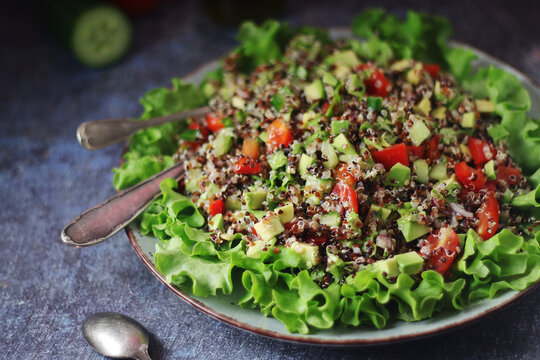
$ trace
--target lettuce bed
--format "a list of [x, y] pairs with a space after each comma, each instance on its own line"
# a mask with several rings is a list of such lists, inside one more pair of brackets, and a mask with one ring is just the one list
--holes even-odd
[[[368, 267], [341, 282], [335, 281], [325, 289], [319, 288], [303, 265], [299, 255], [290, 249], [281, 247], [279, 253], [266, 252], [256, 259], [246, 256], [246, 245], [240, 234], [218, 246], [210, 240], [210, 233], [203, 230], [205, 218], [188, 198], [174, 191], [178, 184], [171, 178], [161, 184], [162, 196], [152, 203], [138, 219], [142, 234], [151, 234], [160, 240], [155, 253], [156, 267], [168, 281], [183, 290], [198, 296], [229, 294], [233, 291], [233, 277], [238, 276], [245, 292], [238, 305], [247, 308], [259, 308], [264, 316], [271, 315], [282, 322], [290, 332], [307, 333], [316, 329], [327, 329], [340, 324], [355, 326], [362, 324], [383, 328], [393, 319], [416, 321], [431, 317], [436, 313], [448, 309], [461, 309], [473, 300], [495, 297], [504, 290], [523, 290], [540, 279], [540, 232], [532, 224], [529, 238], [518, 237], [506, 228], [484, 243], [472, 229], [466, 235], [461, 256], [446, 280], [433, 270], [422, 272], [420, 280], [401, 273], [394, 283]], [[531, 104], [529, 95], [515, 76], [493, 67], [483, 68], [473, 73], [471, 63], [476, 57], [471, 51], [447, 46], [451, 31], [447, 19], [409, 12], [404, 22], [378, 8], [364, 12], [353, 21], [353, 34], [367, 39], [353, 50], [363, 57], [383, 64], [394, 58], [414, 58], [422, 61], [439, 63], [453, 74], [463, 87], [477, 97], [489, 97], [502, 121], [488, 130], [494, 140], [506, 142], [510, 153], [518, 162], [534, 190], [515, 197], [511, 205], [533, 214], [538, 220], [540, 208], [540, 122], [527, 117]], [[114, 170], [114, 186], [118, 189], [127, 188], [173, 164], [172, 156], [178, 145], [172, 138], [186, 128], [183, 122], [142, 130], [132, 138], [122, 166]], [[298, 32], [327, 36], [323, 31], [309, 28], [291, 30], [284, 24], [270, 21], [259, 27], [250, 22], [242, 25], [238, 35], [241, 44], [236, 50], [242, 70], [248, 72], [262, 63], [281, 58], [286, 43]], [[199, 88], [173, 78], [173, 89], [160, 88], [148, 92], [141, 101], [144, 111], [141, 120], [185, 110], [206, 104], [208, 100], [204, 91], [205, 81]], [[343, 278], [343, 269], [338, 264], [329, 270], [337, 281]], [[219, 80], [220, 70], [206, 76]]]

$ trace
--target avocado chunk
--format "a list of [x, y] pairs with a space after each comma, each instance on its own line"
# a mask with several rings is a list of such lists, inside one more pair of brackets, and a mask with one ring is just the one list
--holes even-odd
[[218, 157], [223, 155], [227, 153], [231, 147], [233, 138], [230, 133], [231, 132], [227, 129], [223, 130], [221, 130], [217, 135], [212, 144], [212, 146], [215, 152]]
[[340, 215], [336, 212], [330, 212], [328, 213], [320, 216], [320, 224], [323, 225], [330, 227], [339, 227], [341, 220], [341, 219]]
[[433, 195], [440, 198], [444, 198], [446, 201], [453, 202], [457, 201], [457, 198], [462, 188], [454, 173], [450, 178], [441, 181], [435, 185], [432, 191]]
[[209, 220], [208, 225], [209, 229], [212, 230], [219, 230], [223, 231], [223, 215], [220, 213], [218, 213]]
[[275, 237], [266, 241], [264, 240], [258, 240], [252, 243], [248, 247], [246, 252], [246, 256], [252, 258], [258, 258], [263, 252], [270, 250], [274, 247], [276, 241]]
[[444, 106], [440, 106], [433, 110], [431, 115], [436, 119], [441, 120], [445, 119], [446, 115], [446, 109]]
[[340, 65], [344, 66], [348, 68], [353, 68], [361, 64], [356, 54], [351, 50], [345, 50], [343, 51], [338, 51], [333, 54], [326, 59], [326, 63], [331, 64]]
[[416, 176], [415, 180], [420, 183], [427, 183], [429, 179], [429, 165], [428, 165], [426, 160], [422, 159], [419, 159], [414, 161], [413, 166], [414, 173]]
[[319, 263], [320, 261], [319, 251], [319, 247], [315, 245], [311, 245], [299, 242], [295, 242], [291, 245], [291, 249], [297, 253], [301, 257], [300, 267], [305, 268], [310, 268]]
[[349, 141], [344, 134], [338, 134], [340, 135], [336, 136], [332, 144], [333, 147], [340, 153], [347, 155], [357, 155], [357, 153], [354, 147]]
[[311, 102], [313, 102], [321, 99], [325, 97], [325, 93], [324, 86], [321, 80], [317, 79], [312, 83], [308, 85], [304, 88], [304, 93], [307, 99]]
[[258, 235], [258, 237], [265, 241], [267, 241], [283, 232], [284, 230], [279, 218], [276, 214], [272, 214], [265, 218], [264, 218], [253, 226]]
[[400, 272], [410, 275], [417, 274], [421, 270], [424, 263], [424, 259], [417, 253], [413, 251], [410, 252], [396, 255], [394, 258], [397, 262], [398, 267]]
[[278, 216], [280, 220], [281, 223], [284, 224], [290, 222], [294, 217], [294, 207], [292, 203], [288, 202], [282, 206], [275, 208], [274, 211]]
[[494, 110], [494, 103], [488, 100], [485, 100], [479, 99], [474, 101], [477, 108], [477, 110], [481, 113], [492, 113]]
[[311, 175], [307, 175], [305, 179], [305, 185], [304, 189], [313, 189], [319, 192], [325, 193], [325, 194], [330, 192], [332, 190], [333, 186], [333, 179], [330, 178], [326, 179], [321, 179], [317, 177]]
[[379, 219], [385, 222], [390, 215], [392, 211], [392, 210], [385, 207], [381, 207], [377, 205], [373, 204], [372, 204], [370, 208], [370, 213], [374, 215]]
[[425, 116], [427, 116], [431, 111], [431, 103], [429, 98], [425, 97], [423, 97], [421, 101], [414, 107], [414, 111], [418, 114]]
[[461, 123], [462, 127], [467, 128], [473, 128], [475, 125], [475, 113], [473, 112], [468, 112], [463, 115]]
[[347, 120], [333, 120], [331, 123], [331, 131], [333, 135], [338, 135], [342, 133], [347, 133], [348, 131], [349, 125], [349, 121]]
[[205, 201], [210, 199], [215, 195], [221, 191], [220, 187], [212, 183], [211, 183], [207, 185], [206, 189], [201, 195], [197, 201], [197, 206], [199, 206]]
[[232, 106], [240, 110], [245, 110], [246, 104], [245, 100], [244, 99], [237, 96], [233, 96], [232, 101]]
[[409, 242], [414, 240], [428, 233], [430, 229], [425, 225], [411, 220], [409, 216], [404, 216], [406, 217], [402, 217], [397, 221], [399, 230], [401, 231], [406, 241]]
[[345, 83], [346, 89], [349, 94], [358, 96], [363, 94], [364, 86], [364, 85], [363, 81], [359, 78], [357, 74], [351, 74], [347, 79]]
[[409, 69], [411, 66], [411, 60], [407, 59], [402, 59], [404, 60], [399, 60], [393, 63], [390, 67], [391, 70], [399, 72], [403, 72], [405, 70]]
[[407, 82], [413, 85], [417, 85], [420, 83], [422, 76], [423, 72], [421, 64], [416, 64], [412, 69], [408, 71], [406, 76]]
[[306, 154], [302, 154], [299, 163], [298, 167], [299, 173], [302, 177], [303, 176], [308, 174], [308, 167], [315, 163], [315, 159]]
[[430, 171], [429, 175], [429, 179], [432, 180], [440, 181], [446, 179], [447, 175], [447, 168], [445, 163], [438, 163], [433, 166]]
[[329, 72], [325, 72], [323, 76], [322, 81], [323, 83], [331, 86], [334, 87], [338, 84], [338, 80], [330, 73]]
[[328, 169], [332, 169], [337, 165], [339, 161], [336, 153], [334, 149], [331, 144], [327, 141], [326, 141], [322, 143], [321, 148], [321, 152], [323, 156], [326, 160], [322, 164]]
[[422, 142], [431, 136], [431, 133], [429, 129], [422, 120], [418, 119], [416, 119], [413, 125], [409, 128], [408, 133], [409, 131], [409, 137], [413, 143], [414, 145], [418, 146], [422, 144]]
[[494, 159], [490, 160], [484, 165], [484, 171], [486, 176], [488, 180], [494, 180], [496, 179], [496, 175], [494, 163]]
[[404, 165], [400, 163], [396, 163], [390, 170], [385, 180], [385, 185], [388, 186], [395, 186], [395, 187], [408, 185], [410, 182], [410, 177], [411, 171], [409, 167]]
[[395, 257], [387, 259], [383, 260], [377, 261], [373, 264], [373, 269], [374, 269], [381, 272], [382, 274], [386, 274], [386, 277], [396, 277], [400, 274], [399, 273], [398, 263]]
[[288, 161], [287, 157], [284, 155], [283, 151], [277, 151], [268, 157], [267, 161], [270, 166], [273, 170], [275, 170], [283, 166], [287, 165], [287, 161]]
[[267, 195], [266, 191], [258, 190], [254, 190], [243, 194], [245, 195], [244, 196], [244, 200], [246, 204], [247, 208], [252, 210], [261, 209], [264, 201], [265, 201]]
[[185, 188], [186, 192], [191, 193], [192, 193], [199, 190], [198, 182], [201, 180], [202, 174], [202, 170], [199, 168], [195, 168], [190, 170], [189, 170], [185, 179], [186, 179], [185, 184]]
[[241, 210], [242, 206], [242, 202], [240, 198], [231, 196], [226, 199], [225, 206], [227, 210], [231, 210], [235, 211], [237, 210]]

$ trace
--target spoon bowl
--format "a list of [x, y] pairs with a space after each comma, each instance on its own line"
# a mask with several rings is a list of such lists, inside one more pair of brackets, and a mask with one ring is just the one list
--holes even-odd
[[149, 337], [147, 331], [136, 321], [126, 316], [120, 314], [109, 312], [104, 312], [91, 315], [84, 322], [82, 328], [83, 334], [88, 343], [98, 352], [103, 355], [114, 358], [132, 358], [142, 360], [151, 360], [148, 351]]

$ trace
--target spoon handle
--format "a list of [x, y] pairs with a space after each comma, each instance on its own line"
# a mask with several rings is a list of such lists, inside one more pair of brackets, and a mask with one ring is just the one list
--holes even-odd
[[156, 198], [160, 192], [159, 184], [166, 178], [177, 178], [184, 173], [184, 168], [182, 163], [178, 163], [167, 169], [136, 185], [119, 193], [100, 204], [84, 212], [72, 220], [61, 232], [61, 238], [64, 243], [77, 247], [81, 247], [93, 245], [103, 241], [110, 237], [126, 226], [142, 212], [150, 202]]
[[85, 148], [89, 150], [97, 150], [114, 144], [127, 139], [137, 131], [149, 127], [193, 117], [204, 115], [211, 110], [209, 106], [198, 108], [178, 113], [142, 121], [135, 121], [128, 118], [122, 118], [104, 119], [82, 123], [77, 130], [77, 137], [80, 144]]

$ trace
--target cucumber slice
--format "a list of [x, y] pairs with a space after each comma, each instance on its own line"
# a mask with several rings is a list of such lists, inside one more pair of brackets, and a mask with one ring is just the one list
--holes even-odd
[[128, 19], [121, 11], [112, 6], [104, 4], [100, 4], [89, 8], [80, 13], [71, 30], [72, 32], [70, 43], [71, 48], [76, 58], [85, 65], [91, 67], [103, 67], [111, 64], [121, 59], [128, 52], [132, 39], [132, 30]]

